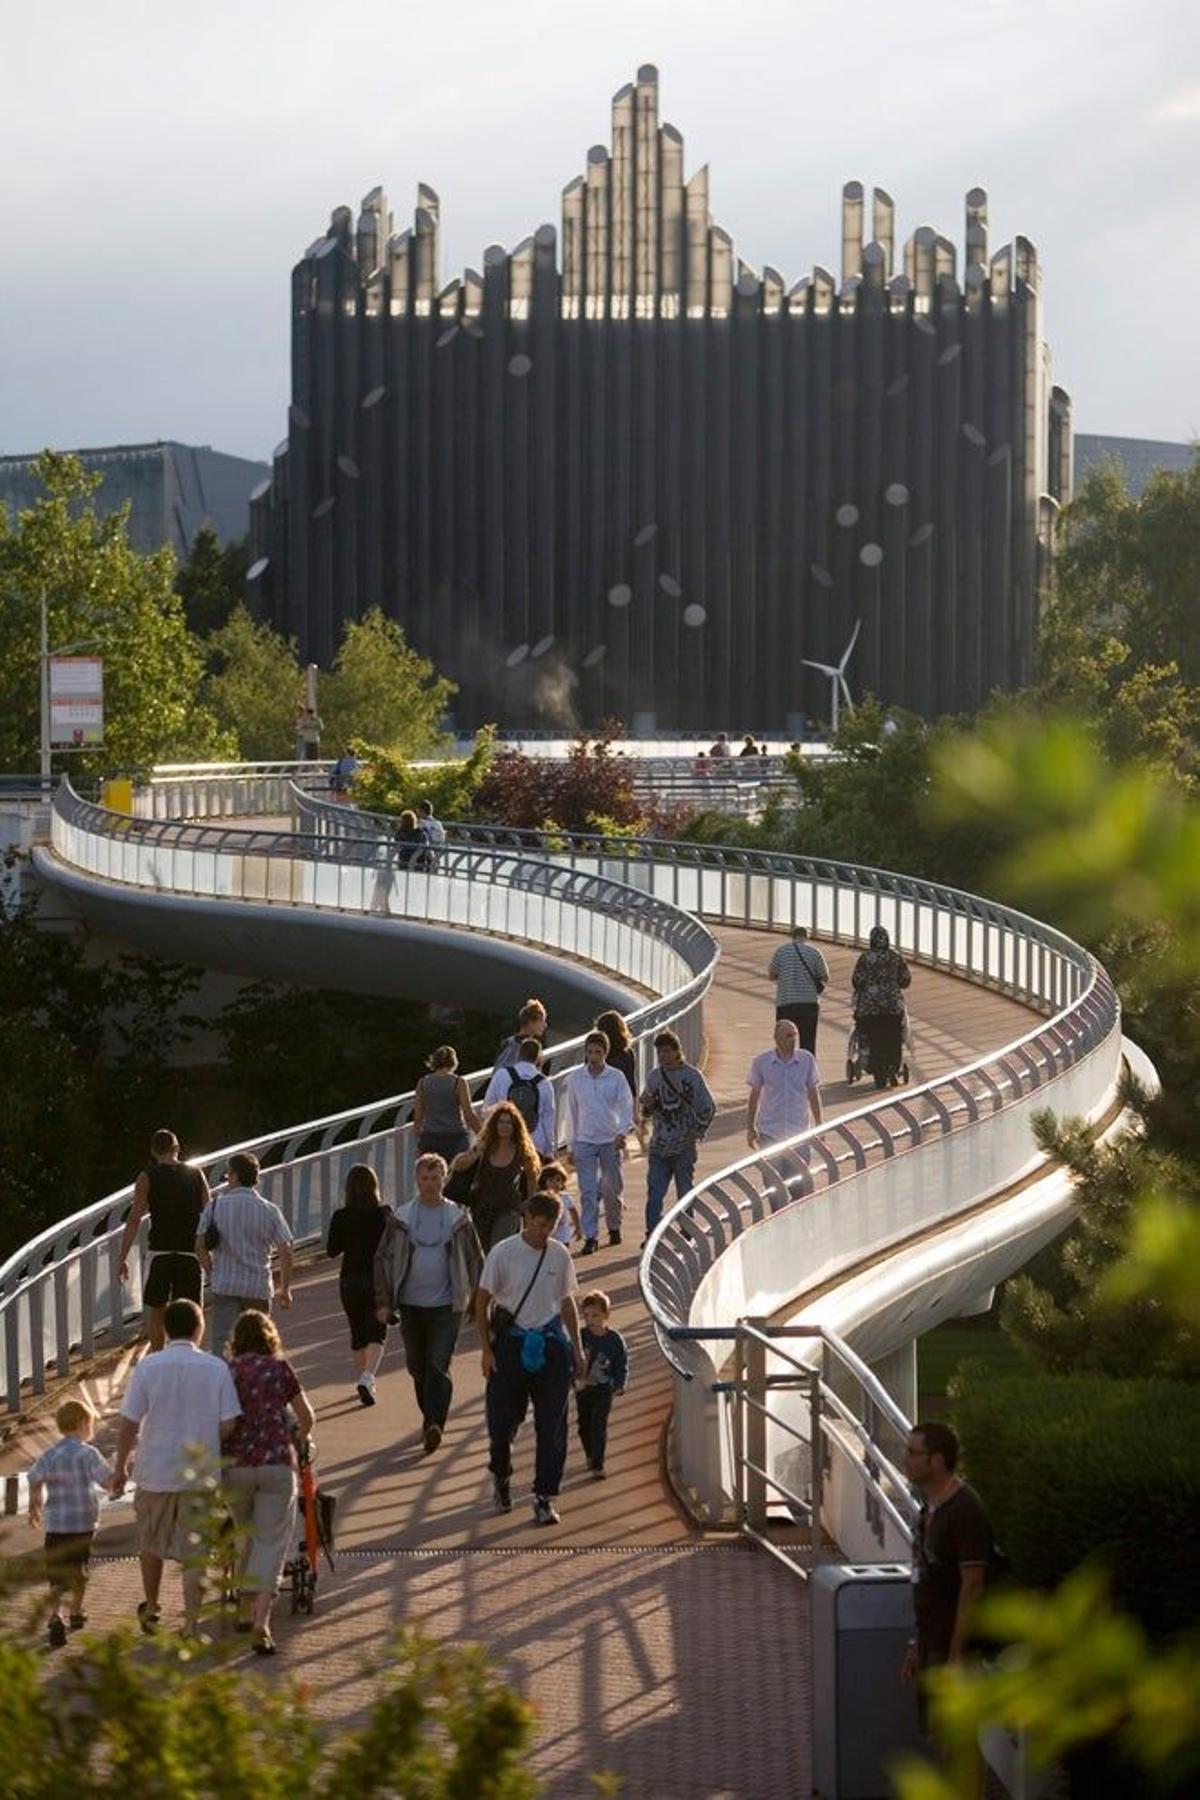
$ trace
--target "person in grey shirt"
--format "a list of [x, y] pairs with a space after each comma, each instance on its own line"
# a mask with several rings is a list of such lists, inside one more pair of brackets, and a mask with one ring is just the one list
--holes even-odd
[[652, 1123], [647, 1162], [646, 1239], [659, 1223], [669, 1185], [673, 1178], [679, 1200], [693, 1187], [699, 1145], [715, 1115], [715, 1102], [700, 1071], [686, 1064], [680, 1039], [672, 1030], [662, 1029], [654, 1039], [658, 1065], [649, 1074], [638, 1104], [641, 1116]]
[[[292, 1234], [280, 1209], [256, 1190], [261, 1167], [252, 1152], [237, 1152], [230, 1156], [226, 1176], [228, 1185], [208, 1202], [199, 1220], [195, 1252], [209, 1277], [212, 1306], [210, 1342], [215, 1352], [222, 1354], [239, 1313], [252, 1308], [270, 1314], [272, 1302], [272, 1256], [278, 1251], [278, 1286], [275, 1297], [280, 1307], [291, 1307]], [[211, 1246], [207, 1240], [214, 1225], [218, 1241]]]
[[815, 1055], [820, 996], [829, 979], [829, 971], [823, 955], [808, 939], [807, 929], [801, 925], [794, 925], [790, 942], [775, 949], [768, 968], [768, 977], [776, 981], [776, 1020], [789, 1020], [797, 1026], [800, 1047]]
[[429, 1152], [418, 1157], [415, 1164], [417, 1199], [396, 1210], [386, 1227], [375, 1259], [376, 1313], [382, 1323], [398, 1309], [408, 1368], [423, 1419], [423, 1448], [426, 1455], [434, 1453], [441, 1442], [453, 1393], [450, 1367], [462, 1319], [468, 1309], [483, 1266], [482, 1250], [469, 1211], [443, 1195], [447, 1169], [442, 1156]]

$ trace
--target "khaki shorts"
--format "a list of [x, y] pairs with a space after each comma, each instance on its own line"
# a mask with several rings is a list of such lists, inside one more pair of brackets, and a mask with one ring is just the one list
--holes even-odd
[[211, 1516], [212, 1505], [211, 1496], [193, 1490], [158, 1492], [137, 1488], [134, 1501], [140, 1551], [164, 1559], [178, 1562], [207, 1561], [206, 1526]]

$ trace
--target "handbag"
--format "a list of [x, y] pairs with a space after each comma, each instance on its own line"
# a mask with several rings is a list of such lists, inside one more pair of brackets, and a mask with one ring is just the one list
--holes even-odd
[[548, 1248], [548, 1242], [543, 1248], [537, 1264], [524, 1293], [513, 1311], [497, 1305], [492, 1310], [490, 1325], [493, 1342], [505, 1336], [515, 1323], [540, 1273]]
[[827, 984], [815, 971], [812, 965], [804, 955], [799, 945], [792, 945], [802, 964], [810, 976], [819, 995], [823, 992]]
[[204, 1232], [204, 1246], [210, 1252], [214, 1251], [219, 1245], [221, 1241], [221, 1234], [216, 1221], [217, 1207], [217, 1202], [214, 1197], [210, 1221]]

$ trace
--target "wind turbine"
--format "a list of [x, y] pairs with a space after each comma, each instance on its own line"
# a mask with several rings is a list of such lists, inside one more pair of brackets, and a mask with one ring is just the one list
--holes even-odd
[[803, 666], [809, 666], [827, 675], [831, 682], [831, 734], [836, 737], [839, 724], [839, 692], [848, 711], [853, 711], [853, 701], [844, 675], [861, 629], [861, 619], [856, 622], [848, 643], [838, 664], [834, 666], [809, 659], [801, 659]]

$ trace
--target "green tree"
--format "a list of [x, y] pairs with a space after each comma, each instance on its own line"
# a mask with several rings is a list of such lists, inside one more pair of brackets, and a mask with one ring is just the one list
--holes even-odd
[[294, 753], [296, 703], [303, 677], [294, 647], [264, 623], [255, 622], [244, 605], [238, 603], [225, 623], [212, 632], [206, 643], [210, 669], [203, 685], [203, 699], [224, 731], [235, 739], [239, 756], [248, 761], [270, 761], [290, 758]]
[[169, 548], [145, 557], [132, 549], [127, 536], [128, 508], [107, 516], [96, 513], [93, 497], [100, 478], [86, 474], [77, 458], [44, 452], [37, 465], [46, 496], [14, 518], [0, 511], [0, 768], [26, 771], [37, 767], [39, 732], [39, 600], [46, 597], [50, 648], [86, 643], [104, 660], [106, 726], [104, 750], [60, 758], [71, 774], [145, 766], [156, 761], [226, 756], [234, 747], [199, 697], [203, 657], [186, 627], [182, 602], [173, 585], [174, 559]]
[[1042, 629], [1042, 663], [1048, 677], [1057, 678], [1080, 647], [1089, 652], [1109, 638], [1128, 645], [1135, 666], [1159, 667], [1176, 662], [1189, 689], [1200, 684], [1200, 455], [1185, 473], [1158, 471], [1137, 500], [1128, 495], [1120, 469], [1112, 463], [1092, 473], [1062, 517], [1051, 589], [1047, 598]]
[[376, 607], [359, 620], [348, 622], [331, 674], [322, 681], [319, 710], [324, 724], [322, 748], [341, 754], [354, 739], [372, 743], [408, 758], [428, 755], [443, 745], [442, 719], [455, 689], [454, 684], [438, 676], [432, 664], [409, 647], [403, 629]]
[[175, 587], [183, 600], [188, 627], [197, 636], [206, 637], [224, 625], [237, 607], [245, 604], [246, 576], [249, 558], [247, 539], [236, 540], [223, 547], [212, 525], [204, 524], [196, 533], [187, 559], [177, 570]]
[[429, 799], [439, 820], [460, 821], [471, 818], [480, 784], [484, 781], [495, 755], [495, 727], [485, 726], [476, 734], [472, 750], [465, 759], [449, 760], [418, 768], [405, 756], [354, 739], [351, 747], [361, 760], [361, 766], [354, 779], [353, 799], [356, 806], [367, 812], [394, 814]]

